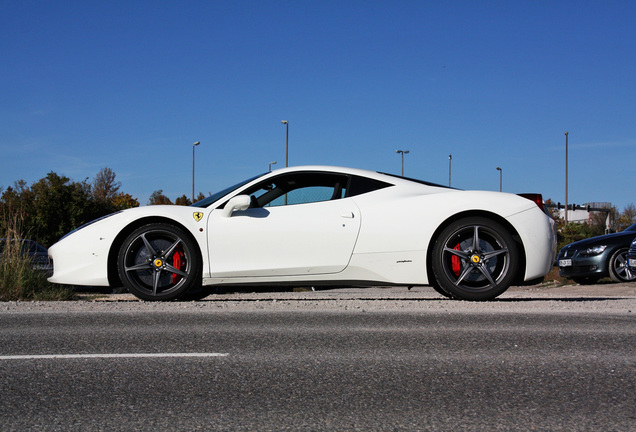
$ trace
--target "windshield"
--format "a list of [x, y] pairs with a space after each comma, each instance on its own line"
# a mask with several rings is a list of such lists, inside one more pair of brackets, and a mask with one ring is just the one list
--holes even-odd
[[208, 206], [213, 203], [237, 189], [268, 173], [264, 173], [243, 181], [235, 185], [229, 187], [207, 197], [191, 205], [193, 207], [199, 207], [203, 208]]

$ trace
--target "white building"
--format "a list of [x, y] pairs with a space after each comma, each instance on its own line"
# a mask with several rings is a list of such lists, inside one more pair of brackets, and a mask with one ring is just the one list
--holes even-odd
[[[592, 202], [579, 205], [574, 205], [575, 206], [573, 210], [568, 210], [567, 222], [582, 223], [591, 222], [592, 213], [597, 212], [606, 212], [606, 231], [608, 231], [610, 227], [610, 215], [611, 203], [607, 202]], [[565, 214], [565, 209], [559, 209], [559, 214], [560, 218], [564, 218]], [[570, 206], [573, 206], [571, 203]]]

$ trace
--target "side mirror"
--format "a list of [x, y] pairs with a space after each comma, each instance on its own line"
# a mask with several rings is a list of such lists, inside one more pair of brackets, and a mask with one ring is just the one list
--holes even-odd
[[230, 217], [235, 210], [239, 211], [243, 211], [249, 208], [251, 203], [251, 198], [247, 195], [239, 195], [232, 198], [227, 202], [225, 206], [221, 211], [221, 216], [226, 217]]

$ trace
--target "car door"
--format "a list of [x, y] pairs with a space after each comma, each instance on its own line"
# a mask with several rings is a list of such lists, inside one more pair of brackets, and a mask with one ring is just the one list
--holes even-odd
[[210, 267], [212, 277], [245, 277], [290, 276], [337, 273], [345, 269], [350, 260], [361, 225], [360, 211], [351, 198], [346, 198], [350, 180], [349, 176], [328, 172], [302, 171], [282, 174], [268, 178], [241, 193], [244, 197], [243, 202], [251, 202], [249, 209], [230, 211], [224, 207], [212, 212], [208, 224]]
[[228, 217], [223, 216], [221, 209], [213, 211], [209, 219], [208, 231], [211, 277], [254, 277], [312, 275], [336, 273], [345, 269], [349, 262], [357, 239], [361, 223], [359, 210], [351, 198], [334, 200], [260, 208], [252, 208], [242, 211], [235, 211]]

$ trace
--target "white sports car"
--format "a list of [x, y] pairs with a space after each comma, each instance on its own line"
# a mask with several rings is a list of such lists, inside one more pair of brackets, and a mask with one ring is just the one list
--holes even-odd
[[490, 300], [503, 293], [511, 284], [540, 279], [552, 268], [556, 251], [556, 238], [553, 220], [544, 212], [540, 195], [522, 197], [514, 194], [482, 191], [464, 191], [398, 176], [348, 168], [311, 166], [287, 168], [260, 175], [217, 193], [189, 207], [172, 205], [132, 208], [98, 219], [70, 233], [48, 250], [55, 266], [50, 282], [75, 285], [125, 286], [131, 293], [144, 300], [194, 299], [206, 297], [214, 287], [243, 285], [308, 286], [432, 285], [441, 294], [451, 298], [470, 300]]

